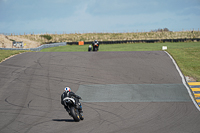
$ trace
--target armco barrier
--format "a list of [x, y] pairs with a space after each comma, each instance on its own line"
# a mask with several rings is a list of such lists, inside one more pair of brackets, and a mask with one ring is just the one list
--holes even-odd
[[42, 45], [36, 48], [22, 49], [24, 48], [0, 48], [0, 50], [25, 50], [38, 51], [42, 50], [44, 48], [55, 47], [60, 46], [64, 46], [68, 44], [65, 42], [60, 42], [62, 43], [58, 43], [46, 44]]

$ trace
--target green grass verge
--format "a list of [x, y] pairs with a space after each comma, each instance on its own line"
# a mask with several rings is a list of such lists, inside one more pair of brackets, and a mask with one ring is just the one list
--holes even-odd
[[[126, 44], [104, 44], [100, 45], [99, 50], [100, 51], [157, 51], [162, 50], [162, 46], [167, 46], [169, 50], [170, 49], [174, 49], [191, 48], [198, 48], [200, 44], [200, 42], [198, 42], [194, 43], [194, 42], [185, 43], [181, 42], [183, 43], [144, 43]], [[78, 52], [83, 51], [87, 52], [88, 50], [89, 45], [65, 45], [67, 46], [54, 47], [42, 49], [41, 52]]]
[[189, 76], [192, 77], [198, 81], [200, 81], [200, 43], [199, 46], [194, 48], [189, 48], [173, 49], [169, 49], [167, 50], [169, 54], [173, 56], [171, 57], [173, 57], [180, 68], [182, 72], [185, 76]]
[[1, 62], [5, 59], [13, 55], [25, 52], [28, 52], [26, 51], [12, 50], [0, 50], [0, 62]]

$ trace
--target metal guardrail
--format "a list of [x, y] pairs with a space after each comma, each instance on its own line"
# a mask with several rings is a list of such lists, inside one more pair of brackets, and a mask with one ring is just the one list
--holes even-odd
[[46, 44], [42, 45], [36, 48], [30, 48], [26, 49], [20, 48], [0, 48], [0, 50], [25, 50], [38, 51], [42, 50], [44, 48], [55, 47], [60, 46], [64, 46], [68, 44], [65, 42], [60, 42], [62, 43], [58, 43]]

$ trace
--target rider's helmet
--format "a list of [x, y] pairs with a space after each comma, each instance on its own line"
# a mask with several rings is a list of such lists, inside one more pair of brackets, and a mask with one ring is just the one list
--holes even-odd
[[95, 40], [95, 43], [97, 43], [97, 40]]
[[70, 87], [66, 87], [65, 86], [64, 91], [69, 92], [71, 91]]

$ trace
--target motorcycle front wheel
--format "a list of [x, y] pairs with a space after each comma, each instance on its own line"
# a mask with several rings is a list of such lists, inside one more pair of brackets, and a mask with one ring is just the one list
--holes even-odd
[[79, 122], [80, 120], [80, 118], [79, 113], [77, 109], [73, 107], [70, 108], [70, 113], [72, 116], [74, 120], [74, 121]]

